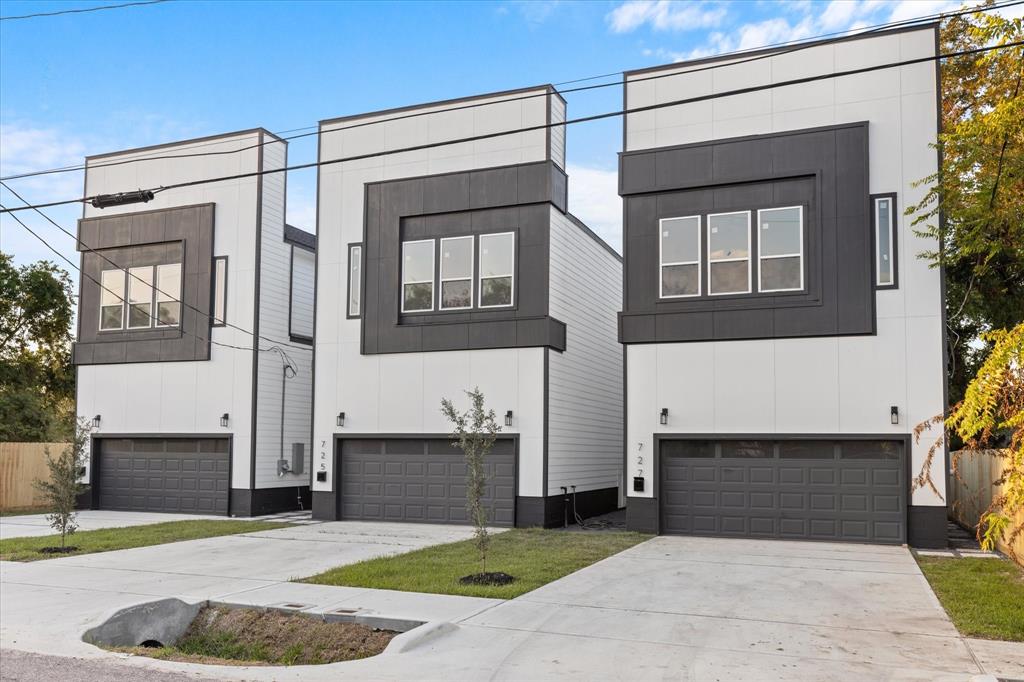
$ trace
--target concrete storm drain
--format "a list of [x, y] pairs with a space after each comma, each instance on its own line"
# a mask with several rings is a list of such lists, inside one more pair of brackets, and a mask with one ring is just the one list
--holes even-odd
[[108, 650], [175, 661], [229, 665], [303, 665], [332, 663], [405, 652], [438, 635], [455, 630], [458, 626], [445, 622], [429, 622], [389, 617], [352, 608], [337, 608], [329, 611], [312, 613], [303, 611], [313, 605], [290, 602], [261, 607], [213, 602], [188, 603], [177, 599], [164, 599], [119, 610], [102, 623], [84, 633], [83, 641]]

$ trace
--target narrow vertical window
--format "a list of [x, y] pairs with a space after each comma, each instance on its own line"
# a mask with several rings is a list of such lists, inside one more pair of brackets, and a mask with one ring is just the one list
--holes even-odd
[[348, 317], [359, 317], [361, 313], [361, 260], [362, 246], [358, 244], [354, 244], [349, 247], [348, 301]]
[[213, 326], [224, 326], [226, 319], [227, 285], [227, 257], [216, 257], [214, 261], [213, 313]]
[[118, 330], [123, 327], [124, 307], [125, 270], [104, 270], [101, 275], [100, 307], [100, 330]]
[[402, 312], [433, 311], [434, 304], [435, 240], [431, 239], [403, 242], [402, 282], [403, 282]]
[[750, 264], [750, 211], [708, 215], [709, 294], [738, 294], [749, 293], [751, 289]]
[[156, 306], [156, 326], [179, 326], [181, 319], [181, 263], [160, 265], [156, 267], [156, 290], [155, 294]]
[[473, 303], [473, 236], [440, 239], [440, 308], [446, 310], [471, 308]]
[[759, 290], [763, 292], [776, 292], [802, 290], [804, 286], [803, 265], [803, 215], [802, 206], [758, 210]]
[[153, 278], [154, 267], [150, 266], [132, 268], [128, 270], [128, 329], [145, 328], [152, 326]]
[[660, 297], [665, 298], [699, 296], [701, 292], [700, 260], [700, 230], [701, 220], [699, 216], [668, 218], [659, 221], [660, 233]]
[[896, 258], [897, 248], [895, 230], [895, 196], [882, 196], [874, 198], [874, 211], [876, 254], [876, 286], [881, 287], [896, 287]]
[[482, 235], [479, 238], [479, 294], [481, 308], [511, 306], [514, 301], [515, 237], [513, 232]]

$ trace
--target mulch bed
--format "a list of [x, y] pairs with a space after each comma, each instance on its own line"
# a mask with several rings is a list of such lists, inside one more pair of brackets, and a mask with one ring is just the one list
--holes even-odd
[[507, 573], [499, 572], [485, 572], [465, 576], [459, 579], [460, 584], [467, 585], [467, 584], [480, 585], [506, 585], [511, 583], [516, 579]]
[[46, 554], [65, 554], [72, 553], [78, 550], [78, 546], [66, 546], [64, 547], [44, 547], [37, 550], [39, 553]]

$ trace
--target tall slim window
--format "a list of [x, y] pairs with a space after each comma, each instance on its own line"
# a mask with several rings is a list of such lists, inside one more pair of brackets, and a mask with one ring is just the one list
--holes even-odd
[[440, 307], [445, 310], [471, 308], [473, 304], [473, 252], [474, 240], [472, 236], [440, 239]]
[[709, 295], [726, 294], [749, 293], [751, 289], [750, 274], [750, 211], [743, 211], [708, 215], [708, 235]]
[[803, 289], [803, 212], [801, 206], [764, 209], [758, 211], [759, 290], [763, 292], [777, 292], [799, 290]]
[[100, 319], [100, 330], [118, 330], [123, 327], [125, 274], [124, 270], [104, 270], [101, 275], [101, 281], [100, 302], [101, 306]]
[[361, 298], [361, 259], [362, 245], [354, 244], [349, 247], [348, 301], [348, 317], [356, 317], [360, 316]]
[[481, 308], [511, 306], [513, 301], [515, 258], [515, 233], [504, 233], [481, 235], [479, 239], [479, 292]]
[[696, 296], [701, 294], [700, 257], [700, 216], [668, 218], [659, 221], [660, 233], [660, 297], [665, 298]]
[[895, 205], [894, 196], [886, 196], [874, 198], [874, 211], [876, 250], [876, 285], [880, 287], [894, 287], [896, 283], [896, 266]]
[[152, 311], [153, 293], [153, 274], [154, 268], [150, 266], [132, 268], [128, 270], [128, 329], [150, 327], [153, 317]]
[[218, 257], [214, 259], [214, 283], [213, 306], [213, 326], [224, 326], [226, 317], [227, 279], [227, 257]]
[[433, 239], [403, 242], [402, 279], [403, 285], [402, 312], [430, 311], [434, 309], [434, 295], [435, 243]]
[[156, 326], [176, 326], [180, 324], [181, 318], [181, 263], [160, 265], [156, 267], [156, 289], [155, 293], [156, 307]]

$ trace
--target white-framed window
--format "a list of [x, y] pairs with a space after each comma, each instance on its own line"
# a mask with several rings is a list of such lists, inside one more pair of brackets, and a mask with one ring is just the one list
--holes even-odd
[[751, 293], [750, 229], [751, 211], [708, 214], [708, 237], [707, 242], [709, 295]]
[[660, 298], [677, 298], [701, 295], [701, 216], [687, 216], [661, 219], [659, 225]]
[[153, 325], [153, 276], [154, 270], [153, 266], [128, 268], [128, 329], [147, 328]]
[[169, 327], [181, 325], [181, 289], [182, 281], [181, 262], [171, 264], [163, 264], [156, 266], [156, 286], [155, 297], [156, 317], [155, 324], [159, 327]]
[[440, 239], [440, 309], [445, 310], [465, 309], [473, 307], [474, 236], [461, 236], [462, 237], [444, 238]]
[[99, 326], [100, 330], [121, 330], [124, 322], [124, 304], [125, 270], [104, 270], [101, 274], [100, 309], [100, 317]]
[[401, 312], [433, 311], [434, 307], [435, 239], [402, 242], [402, 280], [403, 286]]
[[213, 326], [224, 326], [226, 319], [227, 277], [227, 256], [223, 256], [214, 258], [214, 281], [213, 304]]
[[514, 304], [515, 234], [511, 232], [480, 235], [479, 240], [479, 308], [507, 307]]
[[895, 196], [888, 195], [874, 198], [873, 213], [875, 226], [876, 274], [876, 287], [896, 287], [896, 243], [895, 226], [896, 222], [895, 209]]
[[803, 206], [793, 206], [758, 210], [758, 249], [759, 292], [771, 292], [797, 291], [804, 289], [803, 244]]
[[359, 317], [361, 313], [361, 278], [362, 244], [354, 244], [349, 246], [348, 300], [348, 317]]

